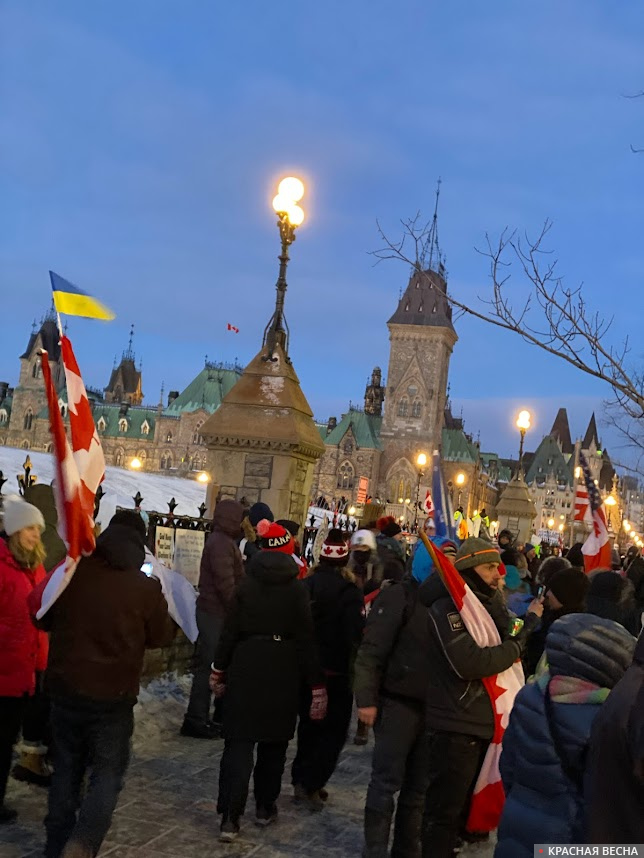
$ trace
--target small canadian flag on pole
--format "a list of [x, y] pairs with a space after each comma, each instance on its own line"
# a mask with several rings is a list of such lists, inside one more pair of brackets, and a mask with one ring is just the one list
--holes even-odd
[[227, 323], [227, 330], [235, 333], [239, 333], [239, 328], [229, 323]]

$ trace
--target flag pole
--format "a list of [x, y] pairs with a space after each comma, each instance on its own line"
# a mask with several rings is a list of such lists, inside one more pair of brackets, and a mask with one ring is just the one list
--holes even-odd
[[61, 342], [63, 337], [64, 336], [62, 324], [60, 312], [56, 311], [57, 320], [57, 324], [60, 338]]

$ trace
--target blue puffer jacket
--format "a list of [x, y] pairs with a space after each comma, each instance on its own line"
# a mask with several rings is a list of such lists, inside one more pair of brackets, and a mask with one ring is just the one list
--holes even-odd
[[[499, 828], [495, 858], [532, 858], [535, 843], [583, 843], [584, 809], [580, 788], [583, 777], [587, 748], [593, 721], [601, 704], [552, 702], [552, 716], [564, 762], [558, 756], [547, 715], [544, 692], [537, 681], [522, 688], [517, 697], [504, 738], [500, 766], [506, 800]], [[586, 614], [569, 614], [553, 623], [546, 641], [546, 652], [551, 676], [576, 677], [602, 688], [613, 688], [631, 662], [635, 639], [618, 623]]]

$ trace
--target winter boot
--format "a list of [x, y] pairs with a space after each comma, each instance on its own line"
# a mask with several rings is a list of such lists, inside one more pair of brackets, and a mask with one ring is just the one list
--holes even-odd
[[17, 780], [43, 787], [48, 787], [51, 781], [52, 769], [46, 757], [47, 749], [44, 745], [33, 745], [24, 743], [20, 748], [20, 756], [18, 761], [12, 771], [12, 776]]
[[423, 807], [398, 803], [396, 812], [394, 826], [394, 835], [391, 858], [421, 858], [421, 840]]
[[238, 820], [232, 820], [234, 819], [223, 817], [220, 829], [219, 842], [232, 843], [239, 837], [240, 828]]
[[390, 812], [377, 810], [372, 808], [365, 807], [364, 828], [365, 845], [362, 854], [362, 858], [388, 858], [389, 853], [388, 848], [392, 814]]
[[93, 850], [90, 847], [78, 840], [71, 840], [67, 842], [62, 854], [61, 858], [92, 858], [93, 854]]

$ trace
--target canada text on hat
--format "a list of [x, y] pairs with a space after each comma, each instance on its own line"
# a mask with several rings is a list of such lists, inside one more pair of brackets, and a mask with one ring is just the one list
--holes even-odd
[[262, 546], [265, 550], [274, 551], [279, 551], [292, 554], [294, 549], [294, 545], [290, 533], [282, 526], [264, 519], [257, 524], [257, 532], [263, 541]]

